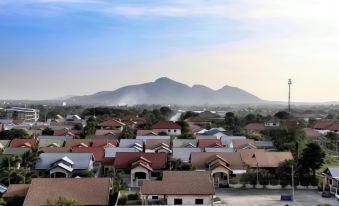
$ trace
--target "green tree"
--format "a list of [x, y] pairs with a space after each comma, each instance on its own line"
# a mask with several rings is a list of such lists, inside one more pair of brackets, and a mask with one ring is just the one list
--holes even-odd
[[238, 130], [240, 125], [239, 124], [239, 120], [235, 115], [233, 112], [227, 112], [225, 116], [225, 123], [226, 129], [230, 130], [234, 132]]
[[134, 131], [131, 127], [127, 126], [124, 126], [124, 127], [121, 134], [122, 138], [127, 139], [133, 139], [135, 135]]
[[187, 171], [194, 170], [194, 166], [193, 168], [192, 164], [184, 162], [180, 159], [172, 158], [174, 157], [169, 157], [166, 164], [166, 168], [167, 170], [180, 171]]
[[307, 172], [309, 172], [310, 169], [314, 178], [316, 175], [316, 170], [320, 168], [323, 164], [324, 163], [324, 159], [326, 155], [322, 148], [316, 143], [311, 143], [307, 144], [305, 149], [303, 150], [302, 155], [299, 161], [299, 165], [300, 165], [302, 171]]
[[189, 133], [189, 126], [187, 122], [185, 121], [177, 121], [179, 122], [175, 122], [180, 126], [181, 126], [181, 134], [185, 134]]
[[116, 172], [112, 174], [113, 182], [113, 184], [112, 193], [115, 194], [122, 190], [124, 190], [128, 188], [127, 184], [125, 183], [120, 174], [121, 173]]
[[180, 117], [180, 120], [185, 120], [191, 117], [195, 117], [200, 115], [199, 114], [191, 111], [187, 111], [187, 112], [182, 113]]
[[54, 131], [50, 128], [49, 127], [47, 128], [42, 131], [42, 135], [53, 135], [54, 133]]
[[84, 136], [90, 135], [94, 135], [96, 131], [97, 123], [96, 118], [92, 117], [90, 117], [87, 121], [87, 123], [83, 130]]
[[1, 131], [0, 134], [0, 139], [5, 140], [11, 140], [15, 138], [30, 138], [28, 134], [25, 130], [21, 129], [12, 129], [10, 130]]
[[288, 112], [284, 111], [281, 111], [277, 112], [274, 116], [279, 119], [284, 119], [285, 120], [290, 118], [290, 114]]
[[174, 112], [168, 107], [161, 107], [160, 110], [160, 112], [163, 116], [168, 117]]
[[82, 206], [84, 205], [77, 201], [76, 200], [63, 197], [59, 197], [58, 199], [53, 201], [49, 200], [47, 202], [47, 206]]
[[285, 161], [280, 163], [277, 169], [276, 170], [276, 174], [280, 181], [280, 184], [284, 186], [289, 185], [291, 182], [292, 174], [291, 176], [292, 168], [293, 164], [294, 166], [294, 161], [292, 160], [287, 160]]
[[41, 152], [37, 149], [39, 148], [32, 148], [32, 149], [24, 153], [21, 157], [21, 167], [27, 168], [25, 169], [27, 170], [32, 169], [33, 165], [39, 160], [39, 156]]
[[6, 204], [6, 203], [3, 198], [0, 198], [0, 206], [5, 206]]

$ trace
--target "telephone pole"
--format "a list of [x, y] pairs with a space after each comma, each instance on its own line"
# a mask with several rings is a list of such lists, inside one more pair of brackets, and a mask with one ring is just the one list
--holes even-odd
[[291, 111], [291, 101], [290, 103], [291, 99], [291, 91], [292, 79], [288, 79], [289, 90], [288, 99], [288, 108], [289, 114]]

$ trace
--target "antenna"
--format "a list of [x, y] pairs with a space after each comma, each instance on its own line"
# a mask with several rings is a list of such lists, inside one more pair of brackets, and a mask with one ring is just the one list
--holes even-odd
[[291, 112], [291, 91], [292, 79], [288, 79], [289, 90], [288, 99], [288, 111]]

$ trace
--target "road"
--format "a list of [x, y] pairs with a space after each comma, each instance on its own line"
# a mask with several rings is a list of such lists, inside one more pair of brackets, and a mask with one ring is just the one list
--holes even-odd
[[336, 198], [322, 198], [320, 192], [311, 190], [297, 190], [295, 193], [295, 202], [285, 201], [280, 201], [280, 194], [289, 194], [289, 190], [266, 190], [244, 189], [217, 189], [216, 194], [225, 204], [225, 206], [229, 206], [233, 205], [240, 206], [287, 206], [285, 205], [292, 206], [316, 206], [320, 204], [328, 204], [334, 206], [338, 206], [339, 202], [334, 199]]

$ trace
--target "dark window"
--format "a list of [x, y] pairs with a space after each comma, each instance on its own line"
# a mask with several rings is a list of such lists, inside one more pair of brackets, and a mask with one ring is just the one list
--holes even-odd
[[176, 130], [173, 131], [176, 132]]
[[182, 205], [182, 199], [174, 199], [174, 205]]
[[170, 130], [167, 131], [170, 132]]
[[152, 196], [152, 200], [158, 200], [158, 196]]
[[200, 205], [204, 204], [203, 201], [204, 203], [203, 199], [195, 199], [195, 203], [196, 205]]

